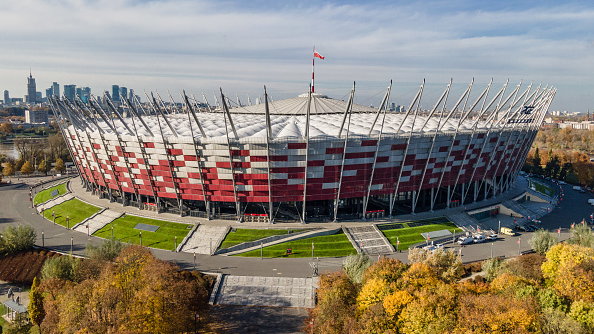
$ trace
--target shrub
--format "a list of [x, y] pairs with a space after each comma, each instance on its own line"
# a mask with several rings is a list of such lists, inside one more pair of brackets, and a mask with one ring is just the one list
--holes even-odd
[[90, 245], [86, 248], [86, 252], [88, 256], [92, 259], [107, 261], [113, 261], [120, 253], [123, 248], [124, 247], [122, 243], [116, 240], [107, 240], [98, 246]]
[[60, 256], [46, 260], [43, 267], [41, 271], [43, 281], [44, 280], [54, 278], [62, 280], [74, 281], [76, 277], [76, 270], [79, 263], [80, 259], [69, 256]]
[[18, 226], [10, 226], [6, 228], [0, 236], [1, 241], [0, 242], [0, 253], [12, 254], [17, 252], [26, 250], [30, 249], [34, 246], [36, 239], [36, 231], [30, 226], [20, 225]]
[[419, 248], [410, 249], [408, 257], [411, 263], [424, 263], [434, 269], [438, 276], [445, 281], [454, 281], [460, 278], [464, 272], [460, 259], [456, 252], [439, 249], [430, 251]]
[[537, 253], [543, 255], [557, 242], [556, 238], [550, 232], [543, 229], [538, 229], [533, 235], [529, 242], [531, 246], [535, 251]]
[[594, 234], [591, 229], [588, 225], [584, 223], [574, 224], [571, 229], [571, 237], [569, 241], [570, 243], [578, 245], [587, 247], [594, 248]]
[[490, 258], [492, 259], [485, 260], [482, 265], [483, 270], [485, 274], [485, 278], [489, 281], [491, 281], [498, 275], [500, 267], [501, 267], [502, 261], [500, 258]]

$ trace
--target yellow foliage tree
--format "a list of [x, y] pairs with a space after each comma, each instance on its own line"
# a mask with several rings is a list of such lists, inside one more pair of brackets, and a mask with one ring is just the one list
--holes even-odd
[[383, 306], [387, 314], [393, 317], [398, 315], [406, 305], [408, 305], [415, 298], [411, 294], [404, 290], [400, 290], [392, 293], [384, 298], [383, 302]]
[[34, 170], [34, 168], [31, 163], [30, 161], [25, 161], [25, 162], [22, 166], [20, 170], [22, 174], [27, 175], [31, 174]]
[[457, 292], [453, 285], [439, 282], [434, 285], [430, 284], [426, 287], [423, 287], [414, 293], [415, 298], [404, 307], [399, 316], [399, 324], [402, 333], [410, 334], [423, 333], [449, 333], [456, 323], [457, 314]]
[[532, 286], [537, 285], [537, 282], [526, 278], [509, 273], [502, 273], [495, 278], [491, 283], [490, 287], [492, 291], [496, 292], [500, 292], [515, 293], [519, 289], [523, 288], [527, 286]]
[[389, 284], [385, 279], [377, 278], [370, 279], [363, 285], [359, 294], [357, 297], [357, 308], [360, 310], [364, 310], [370, 306], [382, 302], [384, 297], [390, 294], [390, 288]]
[[585, 261], [590, 261], [594, 259], [594, 249], [577, 245], [563, 243], [559, 243], [551, 248], [546, 254], [546, 260], [541, 267], [545, 279], [555, 280], [559, 274], [559, 267], [568, 266], [578, 265]]

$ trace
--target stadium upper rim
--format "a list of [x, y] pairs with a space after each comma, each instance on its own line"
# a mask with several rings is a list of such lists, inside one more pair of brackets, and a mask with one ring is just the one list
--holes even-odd
[[[221, 93], [222, 105], [215, 107], [186, 96], [183, 104], [169, 103], [150, 95], [147, 108], [137, 101], [124, 100], [121, 106], [104, 109], [118, 115], [119, 121], [107, 117], [94, 117], [92, 122], [88, 117], [81, 117], [71, 125], [109, 133], [147, 137], [163, 136], [169, 139], [192, 137], [216, 141], [228, 138], [240, 140], [253, 139], [258, 140], [288, 138], [340, 138], [344, 136], [358, 136], [365, 137], [383, 135], [424, 134], [479, 131], [499, 131], [526, 127], [541, 119], [540, 115], [545, 112], [556, 91], [553, 87], [535, 87], [531, 84], [523, 90], [520, 83], [514, 89], [506, 83], [494, 93], [488, 94], [494, 90], [491, 81], [474, 99], [470, 97], [473, 87], [472, 82], [459, 97], [450, 96], [451, 81], [431, 109], [421, 109], [421, 102], [425, 86], [423, 82], [405, 112], [388, 111], [389, 87], [379, 107], [375, 108], [353, 103], [354, 88], [348, 101], [335, 99], [319, 94], [302, 94], [293, 98], [263, 102], [246, 106], [235, 103]], [[94, 111], [102, 116], [102, 112], [96, 99], [91, 99], [90, 106], [97, 105]], [[84, 114], [86, 106], [73, 102], [74, 109]], [[143, 119], [135, 123], [134, 118]]]

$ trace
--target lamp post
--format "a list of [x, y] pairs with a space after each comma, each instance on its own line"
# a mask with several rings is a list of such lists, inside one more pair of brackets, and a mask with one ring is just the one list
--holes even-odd
[[142, 232], [139, 232], [139, 236], [140, 246], [142, 246]]

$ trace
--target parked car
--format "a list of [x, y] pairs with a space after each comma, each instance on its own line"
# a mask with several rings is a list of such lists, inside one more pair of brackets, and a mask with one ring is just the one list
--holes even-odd
[[567, 183], [565, 181], [561, 181], [561, 179], [558, 183], [562, 185], [565, 185]]
[[589, 204], [594, 206], [594, 199], [588, 199], [588, 204]]
[[515, 228], [518, 230], [526, 232], [528, 232], [528, 230], [525, 226], [521, 225], [517, 225]]
[[578, 186], [573, 186], [573, 190], [574, 190], [584, 193], [585, 191], [582, 187]]
[[477, 234], [473, 236], [473, 242], [476, 243], [481, 243], [486, 241], [487, 240], [485, 236], [481, 234]]
[[511, 228], [507, 227], [503, 227], [500, 229], [500, 233], [507, 235], [514, 236], [518, 234]]
[[493, 234], [488, 234], [490, 235], [486, 236], [486, 239], [491, 241], [493, 240], [497, 240], [498, 238], [498, 234], [494, 233], [491, 233]]
[[473, 237], [468, 236], [466, 237], [460, 237], [457, 242], [461, 245], [470, 244], [474, 242], [474, 241]]

